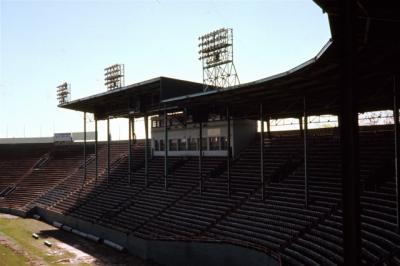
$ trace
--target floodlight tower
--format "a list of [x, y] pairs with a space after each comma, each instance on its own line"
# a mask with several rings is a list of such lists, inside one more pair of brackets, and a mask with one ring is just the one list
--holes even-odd
[[60, 105], [66, 103], [70, 101], [71, 91], [70, 84], [69, 84], [66, 82], [64, 82], [64, 83], [58, 86], [57, 87], [57, 100], [58, 100]]
[[124, 73], [124, 65], [122, 64], [114, 64], [104, 69], [105, 73], [105, 87], [106, 85], [108, 91], [111, 90], [118, 88], [123, 87], [125, 82]]
[[204, 90], [206, 92], [211, 85], [218, 88], [223, 88], [241, 84], [240, 83], [233, 60], [233, 30], [230, 28], [222, 28], [199, 37], [199, 51], [200, 57], [198, 59], [202, 61]]

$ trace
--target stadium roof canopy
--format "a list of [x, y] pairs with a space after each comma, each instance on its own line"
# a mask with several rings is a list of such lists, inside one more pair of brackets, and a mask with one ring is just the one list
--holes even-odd
[[112, 90], [59, 105], [59, 107], [85, 112], [94, 113], [100, 119], [110, 116], [120, 117], [127, 116], [130, 112], [138, 116], [143, 115], [145, 110], [153, 112], [160, 109], [160, 101], [173, 97], [195, 93], [203, 91], [203, 84], [164, 77], [160, 77]]
[[[339, 1], [327, 0], [314, 1], [328, 14], [332, 38], [315, 57], [300, 65], [286, 72], [263, 79], [233, 87], [203, 92], [201, 84], [185, 81], [161, 77], [60, 105], [64, 108], [95, 113], [100, 117], [108, 115], [124, 116], [133, 108], [138, 111], [152, 113], [160, 111], [163, 107], [180, 109], [184, 108], [206, 110], [221, 110], [227, 105], [231, 106], [232, 114], [237, 117], [250, 117], [257, 118], [259, 114], [259, 104], [264, 104], [264, 112], [272, 117], [292, 117], [301, 116], [303, 112], [303, 98], [307, 99], [308, 115], [331, 114], [338, 114], [339, 106], [341, 79], [343, 71], [340, 66], [342, 52], [338, 44], [342, 39], [338, 8]], [[355, 31], [357, 52], [356, 59], [358, 112], [392, 109], [393, 101], [393, 76], [400, 72], [400, 12], [395, 1], [380, 1], [362, 0], [358, 1], [357, 17], [355, 21]]]

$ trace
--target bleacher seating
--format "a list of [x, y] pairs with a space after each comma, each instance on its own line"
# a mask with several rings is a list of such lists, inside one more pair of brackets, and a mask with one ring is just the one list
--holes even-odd
[[50, 152], [41, 157], [32, 167], [31, 171], [24, 175], [21, 179], [16, 182], [14, 191], [3, 199], [2, 205], [8, 207], [24, 209], [24, 206], [39, 197], [50, 189], [59, 182], [69, 175], [78, 165], [82, 156], [82, 149], [81, 145], [72, 145], [67, 147], [63, 146], [56, 146], [52, 148]]
[[[60, 195], [57, 201], [50, 206], [52, 210], [67, 214], [67, 213], [71, 212], [80, 205], [86, 203], [85, 197], [95, 191], [97, 187], [103, 187], [108, 185], [108, 181], [112, 182], [107, 177], [108, 172], [107, 169], [107, 155], [108, 153], [106, 144], [99, 145], [98, 157], [98, 175], [96, 178], [95, 167], [95, 160], [91, 160], [87, 166], [87, 173], [86, 180], [84, 180], [84, 171], [82, 167], [73, 175], [69, 177], [70, 181], [69, 184], [62, 183], [53, 190], [53, 193]], [[128, 148], [127, 142], [115, 142], [111, 145], [110, 154], [110, 171], [121, 162], [126, 155]]]
[[12, 187], [23, 177], [28, 174], [32, 171], [35, 164], [51, 149], [51, 145], [45, 144], [37, 144], [33, 145], [21, 144], [16, 145], [6, 144], [2, 144], [0, 150], [0, 191], [2, 191], [8, 187]]
[[[18, 156], [13, 164], [0, 154], [1, 173], [10, 172], [8, 180], [14, 180], [17, 189], [0, 201], [0, 206], [11, 206], [25, 210], [38, 206], [140, 237], [150, 239], [189, 239], [208, 238], [247, 243], [268, 248], [281, 254], [283, 265], [339, 265], [343, 263], [342, 232], [341, 166], [339, 140], [334, 130], [310, 130], [307, 165], [309, 194], [307, 209], [305, 206], [303, 140], [299, 132], [275, 133], [271, 139], [265, 138], [264, 167], [265, 187], [261, 187], [259, 136], [232, 161], [230, 195], [228, 195], [226, 157], [203, 157], [203, 190], [200, 189], [199, 165], [198, 157], [169, 157], [167, 183], [164, 176], [164, 158], [149, 155], [148, 170], [148, 185], [145, 184], [144, 153], [144, 143], [139, 141], [132, 147], [133, 159], [131, 184], [128, 175], [127, 142], [112, 142], [110, 177], [107, 173], [107, 147], [103, 142], [99, 146], [99, 174], [96, 179], [93, 149], [88, 149], [87, 176], [83, 181], [83, 158], [80, 149], [72, 147], [49, 148], [35, 156], [20, 158], [29, 162], [21, 170], [4, 167], [18, 164]], [[379, 127], [366, 127], [360, 129], [360, 163], [362, 222], [362, 257], [364, 265], [400, 265], [400, 237], [396, 225], [396, 203], [393, 173], [393, 131]], [[36, 171], [33, 166], [46, 154], [50, 155]], [[13, 184], [3, 178], [2, 184]], [[263, 189], [265, 199], [260, 198]]]

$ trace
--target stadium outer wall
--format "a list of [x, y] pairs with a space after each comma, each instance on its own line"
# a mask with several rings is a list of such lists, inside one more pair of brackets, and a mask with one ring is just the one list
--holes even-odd
[[27, 212], [16, 209], [3, 207], [0, 207], [0, 213], [10, 214], [13, 215], [18, 216], [24, 218], [25, 218], [29, 215], [28, 214]]
[[[41, 216], [42, 220], [51, 224], [55, 221], [71, 227], [80, 231], [98, 236], [102, 239], [106, 239], [124, 247], [128, 252], [145, 260], [151, 260], [163, 265], [185, 266], [190, 265], [194, 266], [201, 265], [222, 265], [239, 266], [243, 265], [256, 266], [260, 265], [265, 266], [277, 266], [281, 264], [274, 258], [263, 252], [256, 250], [227, 243], [219, 243], [203, 241], [149, 240], [144, 239], [127, 234], [96, 224], [95, 224], [38, 207], [36, 207], [28, 213], [31, 214], [35, 213]], [[1, 208], [0, 211], [24, 217], [27, 217], [26, 213], [22, 215], [18, 212], [14, 212], [14, 210]]]

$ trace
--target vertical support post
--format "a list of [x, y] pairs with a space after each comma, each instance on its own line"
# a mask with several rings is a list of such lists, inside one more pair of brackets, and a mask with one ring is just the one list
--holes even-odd
[[148, 132], [148, 115], [146, 114], [144, 118], [145, 132], [145, 167], [145, 185], [147, 188], [148, 184], [148, 151], [149, 147], [148, 139], [149, 141]]
[[98, 174], [98, 121], [96, 117], [95, 118], [95, 181], [97, 184]]
[[168, 140], [168, 127], [167, 112], [165, 108], [164, 110], [164, 151], [165, 149], [164, 158], [164, 189], [167, 190], [167, 186], [168, 170], [168, 147], [169, 149]]
[[400, 151], [399, 140], [399, 135], [400, 131], [399, 124], [399, 107], [398, 94], [397, 89], [396, 76], [394, 76], [393, 79], [393, 111], [394, 125], [395, 157], [395, 171], [396, 193], [396, 205], [397, 209], [396, 212], [397, 230], [400, 231], [400, 194], [399, 196], [400, 190], [400, 172], [399, 174], [400, 166], [400, 160], [399, 155]]
[[[308, 208], [309, 197], [308, 180], [308, 123], [307, 108], [307, 104], [306, 97], [304, 97], [303, 102], [303, 106], [304, 126], [303, 134], [304, 148], [304, 192], [305, 208]], [[300, 121], [302, 120], [300, 117]]]
[[260, 107], [260, 120], [261, 124], [260, 137], [260, 169], [261, 187], [261, 195], [263, 201], [265, 196], [264, 193], [265, 187], [264, 182], [265, 178], [264, 180], [264, 118], [263, 109], [263, 105], [261, 102]]
[[341, 148], [342, 170], [342, 187], [343, 224], [343, 238], [344, 264], [355, 266], [361, 265], [361, 239], [360, 206], [360, 187], [358, 129], [358, 109], [357, 74], [356, 65], [357, 47], [355, 34], [356, 20], [356, 1], [341, 1], [340, 8], [341, 13], [339, 17], [340, 32], [343, 36], [339, 40], [338, 45], [341, 56], [342, 84], [340, 84], [340, 114], [339, 119]]
[[230, 109], [228, 105], [226, 108], [227, 130], [227, 139], [228, 143], [227, 152], [227, 172], [228, 190], [228, 195], [230, 198], [231, 192], [231, 126]]
[[299, 123], [299, 128], [301, 138], [302, 137], [304, 137], [303, 122], [301, 115], [298, 119]]
[[130, 114], [128, 116], [128, 182], [130, 186], [132, 183], [132, 118]]
[[[131, 145], [135, 145], [136, 141], [135, 126], [135, 121], [133, 116], [131, 119]], [[131, 157], [131, 181], [133, 182], [135, 174], [135, 173], [132, 168], [133, 168], [134, 161], [135, 159], [132, 152]]]
[[268, 139], [271, 139], [271, 134], [270, 121], [271, 117], [269, 115], [266, 121], [267, 123], [267, 135]]
[[198, 160], [199, 164], [199, 171], [200, 189], [200, 194], [202, 194], [203, 190], [203, 176], [202, 169], [203, 145], [203, 136], [202, 132], [203, 126], [203, 124], [200, 120], [199, 125], [199, 156]]
[[86, 140], [86, 112], [84, 112], [84, 142], [83, 152], [84, 154], [84, 173], [82, 187], [86, 181], [87, 174], [86, 161], [87, 161], [86, 158], [87, 158], [86, 153], [86, 143], [87, 145]]
[[110, 180], [110, 147], [110, 138], [111, 140], [110, 131], [110, 120], [108, 116], [107, 119], [107, 184]]

